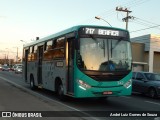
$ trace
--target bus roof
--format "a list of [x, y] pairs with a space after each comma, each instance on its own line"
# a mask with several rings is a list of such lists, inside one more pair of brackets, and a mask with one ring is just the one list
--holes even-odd
[[62, 31], [48, 36], [43, 38], [27, 44], [24, 44], [24, 48], [27, 47], [34, 45], [38, 43], [40, 43], [50, 39], [65, 35], [65, 34], [70, 33], [74, 31], [78, 31], [80, 29], [78, 28], [85, 27], [92, 27], [101, 28], [116, 29], [120, 30], [127, 31], [127, 30], [119, 28], [105, 26], [101, 26], [91, 25], [77, 25], [79, 26], [74, 26], [65, 30]]

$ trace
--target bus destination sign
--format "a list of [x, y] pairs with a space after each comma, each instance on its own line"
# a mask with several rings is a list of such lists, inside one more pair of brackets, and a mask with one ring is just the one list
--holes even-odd
[[80, 30], [83, 30], [81, 32], [82, 34], [91, 35], [99, 35], [106, 36], [110, 36], [119, 37], [117, 36], [122, 37], [126, 37], [127, 33], [126, 35], [127, 32], [118, 30], [107, 29], [99, 28], [92, 28], [86, 27]]
[[118, 36], [119, 36], [119, 31], [111, 30], [101, 29], [89, 28], [85, 28], [85, 34], [92, 34], [105, 35]]

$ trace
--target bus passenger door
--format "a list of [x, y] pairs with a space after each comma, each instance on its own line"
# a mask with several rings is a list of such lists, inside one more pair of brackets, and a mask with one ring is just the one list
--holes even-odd
[[67, 71], [67, 87], [68, 89], [67, 90], [68, 94], [72, 94], [73, 96], [74, 92], [74, 79], [73, 81], [74, 75], [74, 43], [73, 45], [74, 41], [74, 38], [68, 38], [67, 40], [66, 51], [67, 51], [66, 55], [67, 65], [68, 63], [67, 69], [68, 73]]
[[42, 67], [43, 53], [43, 46], [39, 46], [38, 49], [38, 67], [37, 70], [38, 68], [37, 72], [38, 84], [38, 85], [42, 85]]
[[24, 66], [24, 72], [25, 82], [27, 82], [27, 70], [28, 64], [27, 66], [28, 61], [28, 57], [29, 51], [27, 48], [25, 51], [25, 58], [24, 63], [25, 61]]

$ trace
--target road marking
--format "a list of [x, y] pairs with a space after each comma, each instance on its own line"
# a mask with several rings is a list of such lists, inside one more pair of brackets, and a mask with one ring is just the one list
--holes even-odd
[[56, 100], [54, 100], [41, 94], [35, 92], [26, 88], [11, 81], [1, 76], [0, 75], [1, 80], [2, 78], [3, 80], [8, 82], [20, 88], [21, 89], [22, 89], [36, 96], [41, 97], [42, 97], [49, 100], [50, 101], [55, 102], [59, 104], [69, 108], [78, 112], [82, 113], [95, 120], [100, 120], [98, 118], [94, 117], [93, 118], [90, 114], [83, 112], [80, 110], [70, 106], [60, 102]]
[[160, 105], [160, 103], [158, 103], [150, 101], [145, 101], [145, 102], [153, 104]]

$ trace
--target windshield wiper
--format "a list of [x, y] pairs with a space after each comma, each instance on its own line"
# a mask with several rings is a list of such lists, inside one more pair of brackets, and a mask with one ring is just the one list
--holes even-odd
[[97, 41], [97, 39], [92, 35], [89, 36], [95, 41]]

